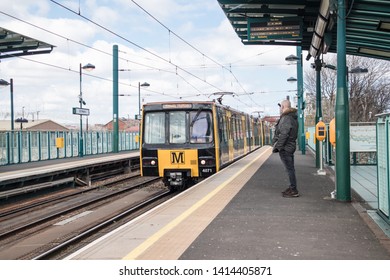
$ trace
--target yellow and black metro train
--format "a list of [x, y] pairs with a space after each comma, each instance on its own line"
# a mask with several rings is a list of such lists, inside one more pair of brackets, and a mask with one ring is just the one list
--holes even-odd
[[270, 130], [264, 126], [262, 121], [249, 115], [218, 104], [214, 102], [170, 102], [148, 103], [143, 106], [140, 143], [141, 171], [141, 176], [159, 176], [170, 189], [181, 189], [191, 182], [212, 175], [228, 164], [265, 144], [266, 133]]

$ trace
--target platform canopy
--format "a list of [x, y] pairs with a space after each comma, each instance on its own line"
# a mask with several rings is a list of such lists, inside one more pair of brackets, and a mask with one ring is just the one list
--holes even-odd
[[22, 56], [49, 53], [53, 50], [54, 46], [49, 44], [26, 36], [6, 29], [1, 27], [0, 28], [0, 60], [6, 58]]
[[[337, 0], [217, 0], [243, 44], [300, 46], [309, 53], [307, 60], [311, 57], [317, 57], [324, 53], [330, 52], [335, 53], [337, 44]], [[390, 0], [345, 0], [346, 6], [346, 51], [348, 55], [357, 55], [381, 59], [390, 60]]]

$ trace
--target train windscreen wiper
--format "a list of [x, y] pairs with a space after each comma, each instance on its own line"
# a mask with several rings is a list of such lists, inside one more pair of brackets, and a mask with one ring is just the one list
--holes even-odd
[[190, 127], [192, 127], [196, 121], [197, 121], [199, 116], [201, 112], [204, 108], [202, 107], [200, 107], [197, 112], [195, 116], [190, 125]]

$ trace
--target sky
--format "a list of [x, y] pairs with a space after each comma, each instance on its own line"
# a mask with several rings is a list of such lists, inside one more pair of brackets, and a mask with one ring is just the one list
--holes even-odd
[[[296, 76], [296, 65], [285, 62], [285, 57], [296, 53], [295, 47], [268, 46], [244, 46], [236, 34], [216, 0], [86, 0], [51, 1], [47, 0], [15, 0], [0, 2], [0, 27], [8, 29], [55, 46], [52, 53], [4, 59], [0, 62], [0, 78], [9, 81], [12, 77], [14, 84], [14, 109], [15, 119], [23, 115], [30, 121], [34, 119], [50, 119], [62, 124], [77, 124], [80, 116], [72, 114], [72, 107], [79, 107], [80, 82], [79, 65], [93, 64], [96, 68], [90, 72], [83, 71], [82, 84], [82, 94], [90, 113], [88, 118], [89, 124], [105, 124], [113, 119], [113, 46], [117, 44], [119, 52], [119, 96], [119, 118], [133, 118], [138, 112], [138, 84], [146, 82], [151, 86], [141, 89], [141, 103], [160, 101], [197, 101], [217, 99], [217, 92], [234, 92], [223, 97], [223, 104], [247, 113], [262, 111], [262, 115], [278, 115], [277, 103], [289, 95], [293, 99], [296, 94], [297, 83], [288, 83], [287, 78]], [[9, 88], [0, 88], [0, 120], [10, 119], [10, 99]]]

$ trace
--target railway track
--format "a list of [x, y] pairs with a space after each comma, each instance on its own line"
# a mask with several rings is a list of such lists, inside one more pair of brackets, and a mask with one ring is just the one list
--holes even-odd
[[[139, 173], [138, 175], [134, 175], [122, 178], [116, 179], [114, 181], [102, 183], [103, 182], [99, 182], [91, 187], [78, 189], [72, 188], [73, 189], [70, 193], [66, 192], [67, 193], [61, 192], [56, 195], [51, 195], [43, 198], [37, 199], [33, 199], [25, 204], [23, 205], [18, 205], [9, 207], [4, 210], [0, 211], [0, 222], [5, 218], [10, 217], [16, 214], [22, 215], [21, 214], [30, 212], [37, 208], [54, 203], [57, 203], [69, 198], [90, 192], [94, 191], [100, 188], [105, 187], [107, 188], [116, 186], [126, 182], [130, 180], [133, 180], [140, 177]], [[0, 237], [1, 239], [1, 232]]]
[[[80, 232], [74, 237], [60, 243], [50, 249], [45, 251], [34, 257], [32, 259], [36, 260], [59, 259], [59, 256], [64, 256], [68, 255], [74, 251], [82, 246], [76, 246], [84, 240], [90, 238], [103, 230], [107, 230], [108, 227], [112, 227], [115, 223], [115, 228], [116, 228], [125, 223], [149, 209], [154, 205], [158, 205], [165, 198], [172, 196], [172, 193], [169, 191], [164, 191], [149, 197], [146, 201], [143, 201], [136, 205], [118, 214], [99, 223], [94, 226], [87, 228]], [[71, 246], [75, 246], [73, 248], [69, 249]]]
[[[46, 251], [51, 250], [57, 246], [61, 247], [66, 245], [59, 245], [61, 242], [66, 244], [75, 242], [80, 238], [74, 238], [74, 236], [84, 236], [116, 221], [122, 219], [123, 213], [133, 212], [137, 209], [142, 208], [142, 205], [146, 205], [158, 200], [161, 192], [161, 188], [153, 191], [141, 191], [146, 186], [161, 180], [157, 178], [144, 178], [136, 176], [130, 179], [133, 183], [129, 187], [128, 184], [129, 178], [97, 186], [87, 190], [82, 190], [75, 193], [66, 195], [26, 206], [21, 209], [16, 209], [7, 212], [3, 212], [1, 217], [2, 227], [0, 234], [0, 259], [30, 259], [34, 258], [38, 255], [45, 255]], [[37, 247], [31, 252], [19, 252], [21, 247], [30, 240], [36, 238], [43, 234], [51, 229], [55, 228], [56, 222], [63, 220], [67, 217], [76, 216], [81, 213], [92, 212], [111, 204], [115, 204], [115, 201], [123, 200], [124, 197], [130, 197], [134, 195], [132, 199], [127, 198], [128, 202], [125, 208], [111, 207], [111, 210], [105, 210], [96, 217], [96, 221], [90, 221], [83, 227], [71, 232], [62, 231], [65, 236], [58, 235], [54, 237], [54, 242], [48, 240], [43, 242], [45, 245]], [[9, 254], [11, 251], [18, 252]]]

